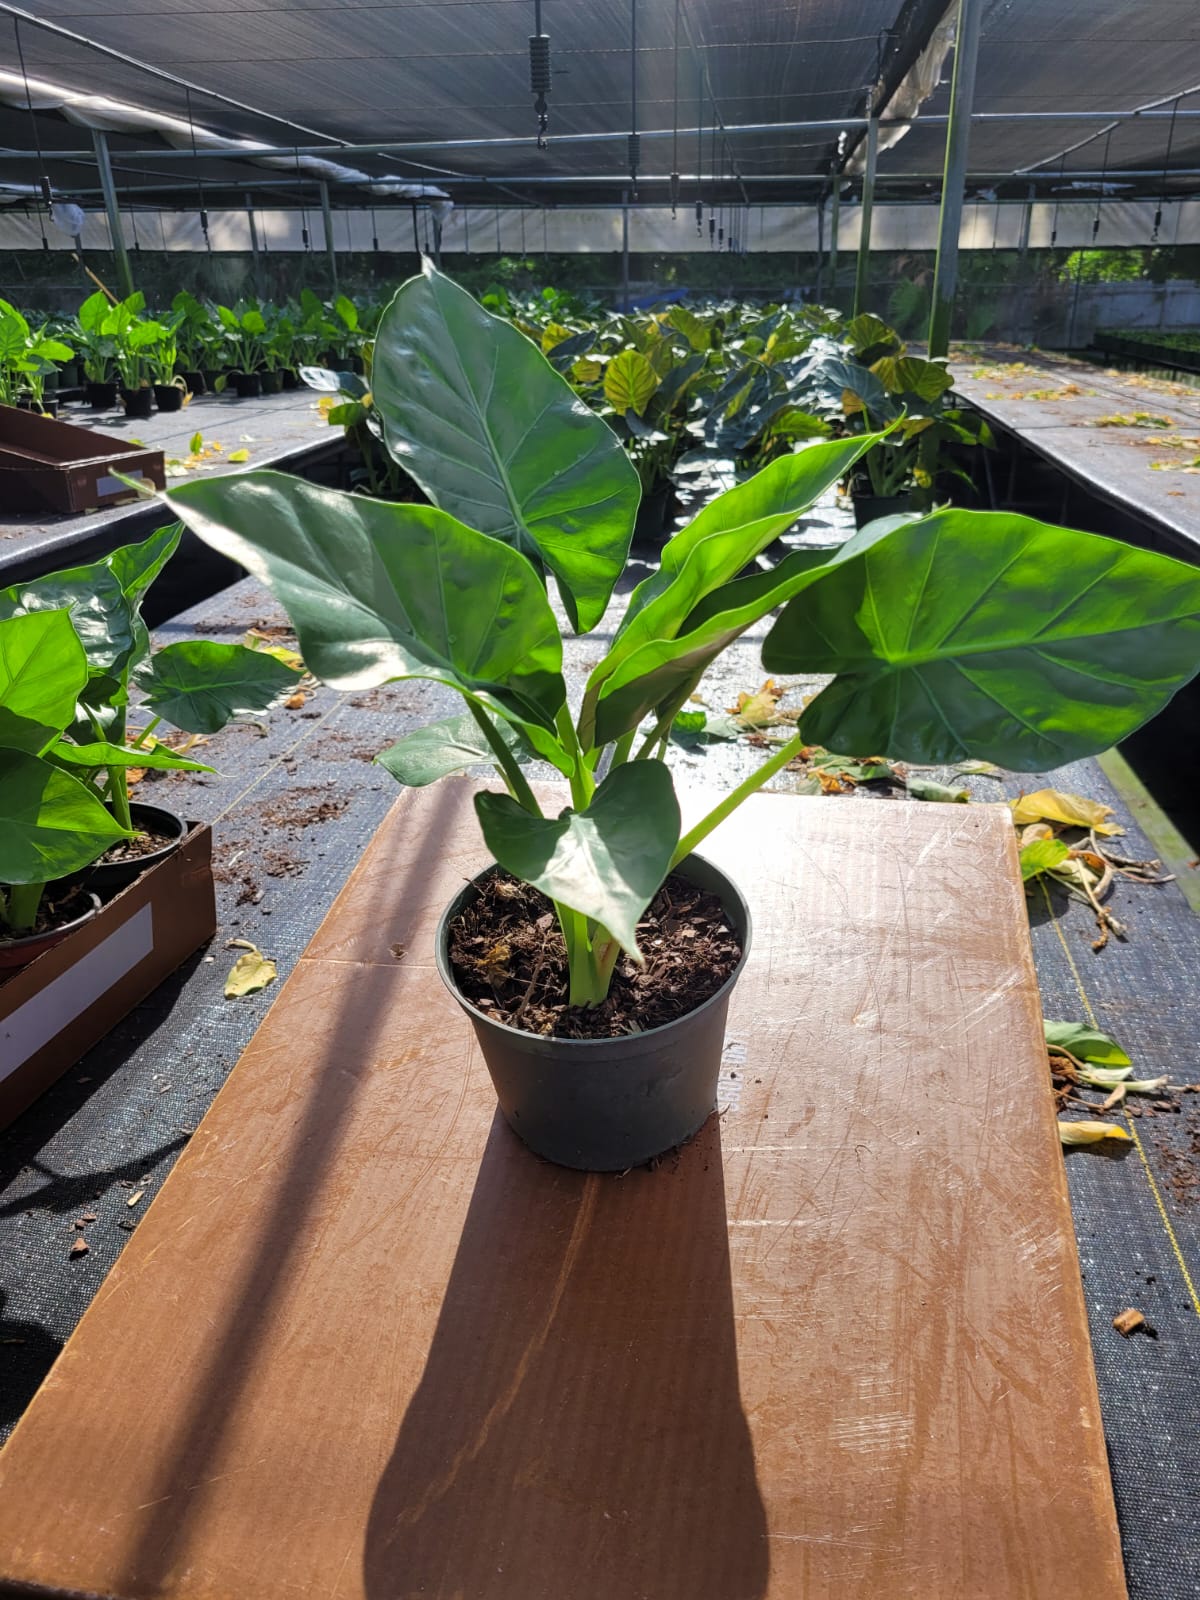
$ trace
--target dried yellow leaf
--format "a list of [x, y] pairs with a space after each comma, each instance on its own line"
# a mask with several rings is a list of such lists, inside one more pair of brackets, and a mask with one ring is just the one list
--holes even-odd
[[1093, 1144], [1108, 1139], [1127, 1142], [1131, 1142], [1131, 1135], [1117, 1125], [1095, 1121], [1065, 1122], [1059, 1121], [1058, 1127], [1061, 1143], [1067, 1146], [1077, 1146]]
[[246, 947], [246, 953], [239, 957], [227, 977], [224, 988], [225, 998], [235, 998], [260, 991], [277, 978], [277, 968], [275, 962], [264, 956], [257, 947], [247, 941], [235, 941], [235, 944]]
[[1107, 820], [1114, 814], [1111, 807], [1079, 795], [1051, 789], [1043, 789], [1011, 801], [1014, 823], [1019, 826], [1042, 821], [1055, 822], [1062, 825], [1092, 829], [1100, 835], [1122, 834], [1125, 829]]

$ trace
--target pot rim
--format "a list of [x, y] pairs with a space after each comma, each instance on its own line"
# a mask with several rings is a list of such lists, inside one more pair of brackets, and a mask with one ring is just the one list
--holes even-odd
[[501, 1033], [531, 1044], [553, 1047], [556, 1052], [565, 1046], [610, 1053], [617, 1047], [629, 1047], [637, 1054], [650, 1047], [666, 1032], [699, 1017], [729, 994], [744, 970], [751, 949], [753, 929], [749, 906], [734, 880], [722, 869], [705, 857], [693, 852], [668, 871], [686, 876], [685, 868], [694, 861], [721, 879], [736, 902], [744, 922], [741, 957], [733, 970], [717, 990], [699, 1005], [671, 1020], [635, 1034], [580, 1039], [553, 1034], [545, 1035], [518, 1028], [485, 1013], [463, 994], [453, 974], [448, 953], [448, 931], [450, 922], [462, 907], [462, 901], [485, 879], [502, 870], [494, 861], [476, 875], [451, 899], [439, 918], [435, 934], [435, 963], [440, 977], [454, 999], [472, 1017]]
[[0, 939], [0, 952], [18, 950], [28, 945], [42, 943], [49, 938], [63, 936], [73, 931], [95, 917], [102, 908], [103, 903], [98, 894], [89, 890], [81, 890], [92, 902], [89, 909], [68, 923], [36, 933], [27, 934], [14, 939], [8, 938]]

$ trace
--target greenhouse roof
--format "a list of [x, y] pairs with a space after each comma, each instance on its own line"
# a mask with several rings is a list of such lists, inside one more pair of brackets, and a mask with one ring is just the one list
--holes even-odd
[[[338, 203], [406, 201], [430, 185], [459, 202], [524, 205], [663, 203], [678, 171], [680, 198], [782, 203], [817, 200], [834, 170], [859, 172], [869, 104], [880, 112], [879, 194], [935, 197], [940, 185], [956, 5], [936, 0], [542, 0], [279, 0], [41, 0], [34, 6], [0, 5], [0, 183], [16, 201], [47, 172], [57, 193], [86, 198], [98, 189], [89, 126], [107, 128], [121, 197], [160, 205], [195, 204], [197, 179], [293, 203], [326, 177]], [[985, 0], [968, 181], [975, 192], [1043, 193], [1108, 184], [1111, 196], [1200, 192], [1200, 6], [1185, 0]], [[538, 8], [551, 51], [547, 147], [538, 149], [528, 47]], [[642, 137], [634, 180], [627, 137], [634, 127]]]

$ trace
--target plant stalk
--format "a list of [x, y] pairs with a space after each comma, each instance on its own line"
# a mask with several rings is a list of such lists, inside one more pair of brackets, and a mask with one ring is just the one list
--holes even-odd
[[519, 765], [499, 734], [489, 716], [473, 700], [467, 699], [467, 705], [484, 735], [514, 799], [525, 809], [534, 815], [541, 816], [542, 812]]
[[44, 881], [30, 884], [12, 885], [8, 890], [7, 918], [10, 925], [19, 933], [27, 933], [34, 928], [45, 885]]
[[760, 788], [789, 762], [806, 743], [798, 731], [760, 768], [741, 783], [692, 829], [682, 837], [672, 857], [668, 871], [672, 870], [683, 860], [728, 816], [746, 799]]

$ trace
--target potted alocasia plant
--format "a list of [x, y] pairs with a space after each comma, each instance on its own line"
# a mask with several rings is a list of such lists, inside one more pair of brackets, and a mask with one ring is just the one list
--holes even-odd
[[[596, 628], [624, 571], [640, 492], [635, 469], [604, 421], [585, 409], [530, 341], [431, 268], [399, 290], [377, 329], [371, 385], [387, 444], [434, 504], [387, 504], [266, 471], [193, 482], [168, 491], [165, 499], [198, 535], [267, 583], [291, 616], [309, 670], [346, 690], [425, 676], [463, 696], [466, 714], [409, 735], [379, 758], [403, 783], [420, 784], [481, 761], [493, 761], [507, 791], [475, 797], [483, 837], [496, 862], [443, 916], [436, 954], [444, 979], [474, 1025], [509, 1122], [536, 1151], [578, 1168], [624, 1168], [690, 1137], [713, 1106], [727, 1000], [748, 948], [749, 921], [735, 885], [693, 853], [709, 833], [808, 742], [931, 763], [983, 756], [1020, 769], [1043, 769], [1103, 749], [1147, 720], [1200, 665], [1200, 572], [1167, 558], [1011, 515], [956, 511], [865, 529], [836, 551], [797, 550], [770, 569], [741, 573], [800, 513], [880, 442], [879, 434], [819, 443], [779, 459], [712, 501], [664, 546], [660, 568], [638, 585], [576, 708], [567, 704], [559, 623], [545, 586], [552, 575], [571, 628]], [[685, 834], [664, 752], [672, 721], [717, 655], [757, 620], [782, 607], [763, 649], [769, 669], [832, 674], [786, 744]], [[701, 945], [708, 986], [648, 974], [640, 941], [649, 916], [661, 936]], [[530, 755], [552, 763], [570, 787], [570, 805], [546, 815], [521, 767]]]
[[[211, 641], [182, 641], [153, 653], [140, 607], [146, 592], [179, 543], [180, 529], [171, 525], [94, 563], [57, 572], [0, 592], [0, 841], [0, 964], [30, 960], [51, 939], [69, 932], [58, 905], [88, 913], [92, 895], [115, 892], [178, 846], [187, 829], [184, 821], [162, 807], [130, 802], [126, 775], [130, 768], [211, 770], [155, 741], [154, 730], [164, 721], [190, 733], [214, 733], [235, 715], [259, 713], [295, 682], [295, 672], [269, 653]], [[139, 711], [148, 720], [135, 736], [128, 734], [131, 681], [144, 692]], [[87, 867], [92, 869], [77, 884], [67, 881]]]
[[[267, 322], [258, 306], [232, 308], [218, 304], [217, 315], [225, 334], [227, 354], [235, 389], [239, 398], [254, 398], [262, 393], [261, 370], [264, 360], [264, 345], [267, 334]], [[217, 388], [224, 385], [218, 380]]]
[[18, 310], [4, 299], [0, 299], [0, 403], [14, 405], [23, 402], [38, 412], [46, 412], [44, 396], [47, 377], [56, 372], [56, 363], [71, 359], [74, 353], [70, 347], [49, 335], [46, 324], [34, 329]]

